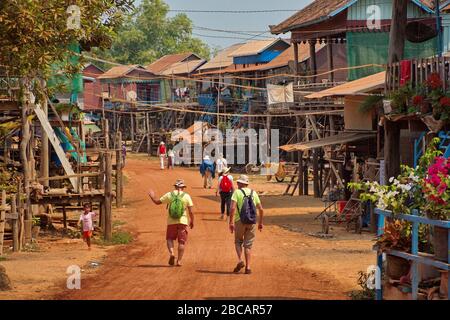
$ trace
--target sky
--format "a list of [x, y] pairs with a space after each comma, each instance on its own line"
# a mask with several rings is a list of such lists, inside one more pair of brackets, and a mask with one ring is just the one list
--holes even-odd
[[[206, 42], [212, 47], [224, 48], [235, 43], [243, 42], [252, 37], [254, 31], [261, 33], [269, 30], [269, 25], [276, 25], [307, 5], [313, 0], [228, 0], [165, 0], [172, 10], [205, 10], [209, 11], [226, 10], [242, 11], [255, 10], [294, 10], [289, 12], [251, 13], [253, 14], [245, 13], [234, 14], [228, 13], [186, 13], [191, 19], [195, 27], [193, 31], [197, 36]], [[200, 28], [209, 28], [241, 32], [246, 34], [239, 34], [211, 31]], [[257, 39], [273, 36], [269, 33], [266, 33], [261, 37], [254, 38]], [[225, 37], [238, 38], [243, 39], [228, 39]], [[170, 15], [176, 14], [176, 12], [171, 12]]]

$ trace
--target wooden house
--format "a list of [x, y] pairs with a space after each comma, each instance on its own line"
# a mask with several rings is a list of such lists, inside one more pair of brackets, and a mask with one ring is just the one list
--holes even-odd
[[84, 111], [102, 110], [102, 86], [101, 81], [97, 78], [103, 74], [104, 74], [104, 70], [97, 66], [91, 63], [85, 65], [82, 71], [83, 77], [83, 87], [84, 87], [81, 106]]
[[174, 102], [176, 95], [176, 90], [182, 88], [189, 88], [191, 92], [196, 91], [197, 87], [195, 82], [189, 80], [192, 74], [196, 72], [198, 68], [205, 64], [206, 60], [191, 52], [178, 54], [166, 55], [162, 57], [146, 67], [146, 69], [156, 75], [160, 76], [161, 84], [161, 102]]
[[[102, 85], [102, 96], [105, 101], [105, 106], [110, 107], [116, 104], [122, 105], [134, 100], [139, 104], [140, 103], [145, 105], [157, 103], [161, 102], [162, 97], [161, 82], [159, 78], [153, 73], [147, 70], [143, 66], [135, 65], [128, 65], [124, 66], [115, 66], [98, 77]], [[133, 94], [129, 95], [130, 91], [136, 93], [136, 98]]]
[[[311, 52], [315, 52], [314, 48], [319, 43], [326, 43], [328, 48], [328, 69], [332, 71], [335, 67], [333, 59], [333, 50], [336, 43], [345, 43], [347, 50], [347, 60], [348, 66], [353, 68], [348, 71], [348, 80], [354, 80], [383, 70], [378, 65], [387, 63], [387, 59], [389, 40], [389, 34], [392, 12], [392, 1], [380, 0], [316, 0], [303, 9], [279, 24], [270, 27], [272, 33], [276, 35], [291, 32], [292, 41], [296, 47], [301, 43], [309, 43]], [[408, 5], [408, 32], [411, 36], [410, 41], [414, 36], [414, 29], [419, 23], [421, 28], [427, 28], [432, 31], [436, 26], [433, 1], [425, 0], [411, 0]], [[436, 54], [437, 50], [436, 36], [428, 39], [420, 39], [421, 43], [407, 41], [405, 48], [405, 58], [422, 57], [428, 57]], [[311, 60], [310, 68], [313, 73], [318, 73], [317, 60], [314, 54]], [[373, 18], [379, 13], [379, 24]], [[448, 15], [444, 14], [442, 19], [446, 21]], [[448, 29], [444, 24], [444, 30]], [[370, 66], [358, 68], [366, 65]]]

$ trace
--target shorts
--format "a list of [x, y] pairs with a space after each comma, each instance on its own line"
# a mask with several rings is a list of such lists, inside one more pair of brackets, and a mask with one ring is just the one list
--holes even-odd
[[168, 225], [167, 228], [166, 236], [166, 240], [174, 240], [172, 241], [178, 240], [179, 245], [180, 244], [184, 244], [187, 242], [188, 234], [188, 226], [183, 224], [175, 224], [171, 225]]
[[243, 224], [240, 220], [236, 222], [235, 223], [235, 244], [241, 246], [242, 246], [247, 249], [251, 249], [256, 236], [256, 225], [254, 224]]
[[83, 231], [83, 239], [87, 239], [92, 237], [93, 232], [91, 231]]

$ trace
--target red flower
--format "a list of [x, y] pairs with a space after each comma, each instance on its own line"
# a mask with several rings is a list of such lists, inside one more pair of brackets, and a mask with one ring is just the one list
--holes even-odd
[[425, 100], [425, 98], [424, 97], [420, 95], [417, 95], [413, 97], [412, 101], [413, 105], [418, 106], [423, 105], [423, 104]]
[[430, 74], [426, 81], [428, 86], [433, 90], [441, 88], [443, 84], [439, 74], [437, 73], [433, 73], [431, 74]]
[[441, 106], [446, 107], [450, 107], [450, 98], [448, 97], [442, 97], [440, 100], [440, 102]]

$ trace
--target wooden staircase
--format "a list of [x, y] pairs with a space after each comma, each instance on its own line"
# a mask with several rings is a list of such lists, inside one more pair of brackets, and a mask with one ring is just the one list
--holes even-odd
[[298, 166], [297, 166], [293, 174], [286, 176], [291, 178], [290, 182], [287, 185], [287, 187], [283, 195], [287, 195], [294, 196], [295, 193], [299, 186], [300, 181], [298, 179], [299, 170]]

